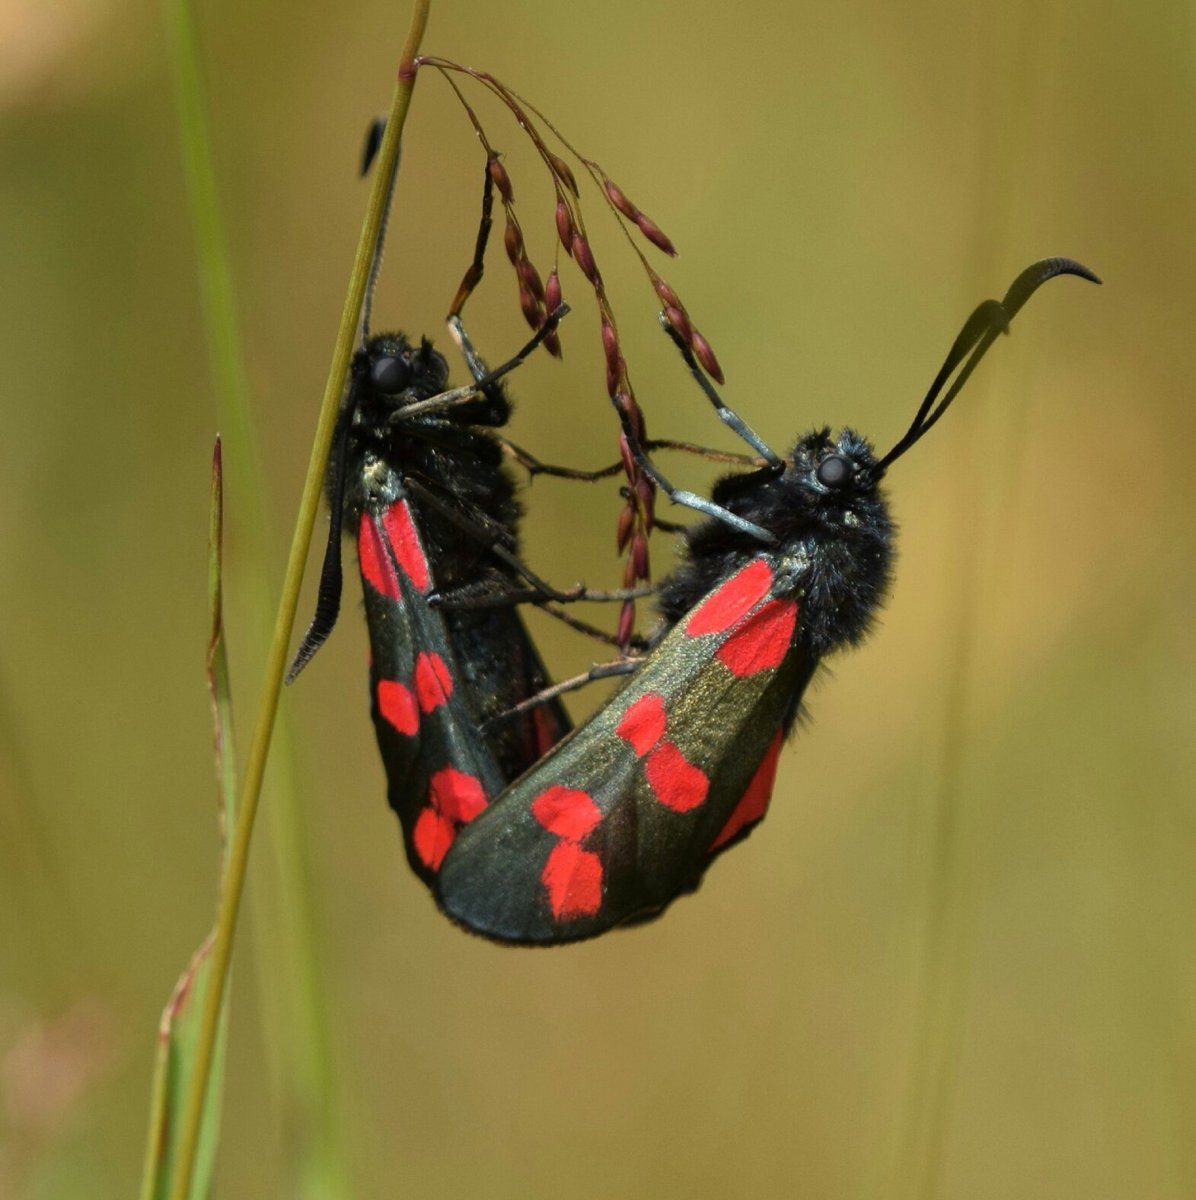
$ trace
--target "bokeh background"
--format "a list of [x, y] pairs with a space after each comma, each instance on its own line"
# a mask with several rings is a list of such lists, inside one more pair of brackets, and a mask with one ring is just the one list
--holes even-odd
[[[769, 822], [659, 923], [562, 951], [503, 952], [440, 919], [404, 865], [367, 714], [364, 632], [352, 599], [333, 641], [287, 698], [236, 956], [219, 1196], [338, 1197], [1062, 1197], [1196, 1197], [1194, 565], [1196, 182], [1196, 27], [1185, 3], [830, 2], [435, 3], [424, 49], [489, 69], [537, 103], [674, 237], [683, 257], [663, 267], [723, 360], [728, 397], [775, 446], [813, 423], [854, 424], [886, 446], [898, 437], [966, 313], [1036, 257], [1067, 253], [1101, 273], [1105, 287], [1056, 280], [1032, 301], [942, 424], [890, 477], [901, 537], [898, 579], [879, 630], [810, 693], [811, 720], [784, 755]], [[218, 419], [201, 315], [163, 16], [153, 4], [4, 0], [0, 9], [0, 352], [5, 395], [0, 480], [0, 1195], [25, 1198], [131, 1196], [141, 1167], [155, 1027], [171, 986], [212, 919], [218, 846], [204, 660], [208, 459]], [[262, 472], [248, 484], [249, 446], [229, 441], [227, 600], [236, 712], [245, 744], [263, 663], [263, 593], [275, 595], [366, 195], [354, 172], [365, 119], [386, 107], [409, 12], [403, 4], [214, 4], [196, 13]], [[482, 153], [444, 82], [429, 74], [417, 87], [378, 311], [380, 323], [436, 333], [472, 247]], [[568, 263], [566, 361], [537, 358], [518, 373], [515, 438], [550, 460], [597, 466], [615, 451], [592, 304]], [[733, 447], [655, 329], [652, 293], [593, 195], [590, 221], [652, 432]], [[614, 584], [616, 490], [538, 480], [530, 492], [526, 555], [558, 581]], [[550, 193], [508, 116], [473, 92], [493, 141], [508, 154], [532, 255], [545, 270], [553, 254]], [[473, 335], [494, 358], [524, 338], [512, 277], [498, 245], [470, 312]], [[543, 652], [560, 674], [583, 668], [599, 651], [551, 623], [538, 623]], [[255, 497], [267, 510], [267, 553], [248, 529]], [[689, 487], [709, 485], [701, 463], [671, 463]]]

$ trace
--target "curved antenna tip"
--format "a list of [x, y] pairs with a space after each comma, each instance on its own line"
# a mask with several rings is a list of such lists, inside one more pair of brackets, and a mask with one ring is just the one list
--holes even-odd
[[[1000, 333], [1008, 333], [1013, 318], [1043, 284], [1056, 276], [1070, 274], [1099, 285], [1102, 281], [1095, 273], [1075, 260], [1063, 257], [1053, 257], [1034, 262], [1017, 275], [1001, 301], [987, 300], [975, 309], [957, 337], [906, 433], [879, 462], [878, 470], [882, 472], [913, 445], [937, 422]], [[954, 380], [944, 395], [943, 390], [954, 373]]]
[[1036, 266], [1046, 269], [1049, 273], [1045, 275], [1044, 279], [1060, 274], [1069, 274], [1077, 276], [1095, 284], [1100, 285], [1104, 282], [1096, 273], [1077, 261], [1063, 257], [1057, 257], [1044, 260]]
[[1099, 285], [1102, 281], [1095, 273], [1075, 260], [1063, 257], [1052, 257], [1035, 262], [1019, 273], [1007, 290], [1001, 302], [1009, 321], [1044, 283], [1060, 275], [1073, 275]]

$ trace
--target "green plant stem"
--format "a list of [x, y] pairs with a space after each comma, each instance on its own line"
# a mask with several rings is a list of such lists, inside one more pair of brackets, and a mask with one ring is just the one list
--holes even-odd
[[298, 599], [321, 494], [339, 402], [354, 346], [359, 315], [363, 303], [374, 247], [386, 207], [387, 193], [397, 160], [399, 141], [410, 103], [415, 77], [412, 65], [426, 26], [430, 0], [416, 0], [391, 106], [329, 372], [287, 567], [259, 702], [258, 714], [249, 748], [236, 825], [218, 911], [210, 987], [206, 995], [187, 1100], [177, 1168], [171, 1191], [171, 1200], [188, 1200], [202, 1111], [245, 878], [250, 843], [290, 645]]
[[[268, 885], [252, 894], [257, 924], [262, 927], [257, 971], [268, 975], [283, 972], [294, 984], [280, 993], [259, 989], [268, 1051], [297, 1149], [296, 1170], [300, 1193], [311, 1190], [328, 1200], [348, 1195], [331, 1066], [333, 1057], [317, 947], [306, 827], [301, 810], [294, 736], [283, 710], [275, 727], [268, 824], [257, 833], [258, 844], [265, 838], [272, 857]], [[237, 587], [254, 618], [255, 643], [264, 659], [274, 617], [276, 572], [271, 561], [277, 543], [264, 500], [259, 441], [252, 417], [252, 400], [236, 309], [234, 283], [220, 206], [192, 0], [164, 0], [180, 137], [179, 141], [194, 235], [203, 318], [219, 425], [229, 438], [228, 476], [249, 563]], [[236, 795], [236, 779], [225, 783], [230, 807]]]
[[[986, 529], [1010, 527], [1009, 513], [995, 523], [979, 495], [978, 423], [983, 411], [982, 396], [973, 397], [974, 419], [957, 433], [969, 446], [956, 452], [958, 498], [953, 508], [960, 530], [953, 572], [950, 627], [945, 636], [951, 651], [944, 700], [943, 758], [930, 813], [925, 920], [907, 1119], [903, 1194], [914, 1200], [930, 1200], [945, 1193], [943, 1177], [952, 1132], [972, 981], [977, 913], [982, 882], [975, 848], [983, 843], [982, 815], [964, 801], [971, 733], [970, 715], [977, 695], [975, 669], [980, 636], [993, 615], [985, 603]], [[988, 148], [979, 161], [973, 259], [988, 278], [1006, 261], [1015, 196], [1011, 189], [1018, 165], [1034, 158], [1033, 126], [1024, 118], [1036, 109], [1032, 103], [1013, 104], [1012, 97], [1034, 97], [1044, 73], [1043, 47], [1047, 46], [1034, 8], [1024, 2], [1010, 11], [1001, 38], [989, 44], [977, 70], [980, 143]], [[1024, 389], [1012, 387], [1002, 404], [1003, 422], [1015, 435], [1028, 424], [1016, 409]], [[1002, 460], [1007, 480], [1017, 478], [1020, 453], [1007, 453]]]

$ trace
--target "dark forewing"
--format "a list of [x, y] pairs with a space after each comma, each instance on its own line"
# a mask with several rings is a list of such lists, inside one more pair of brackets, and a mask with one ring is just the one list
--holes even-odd
[[[475, 723], [483, 725], [501, 716], [549, 686], [551, 680], [515, 607], [445, 611], [446, 630], [460, 666], [469, 706]], [[489, 727], [483, 738], [492, 752], [504, 782], [511, 782], [529, 768], [573, 727], [559, 700], [536, 706], [518, 716], [498, 721]], [[496, 586], [515, 587], [506, 577], [495, 573]]]
[[425, 599], [432, 586], [430, 567], [406, 498], [400, 498], [379, 512], [365, 511], [358, 527], [358, 549], [372, 653], [370, 673], [371, 709], [388, 780], [389, 800], [400, 820], [410, 865], [425, 882], [431, 882], [460, 828], [479, 814], [505, 783], [474, 721], [460, 685], [461, 675], [440, 616]]
[[553, 943], [593, 936], [621, 922], [656, 914], [678, 895], [696, 888], [713, 855], [743, 835], [764, 815], [771, 791], [781, 739], [815, 663], [800, 648], [792, 571], [781, 582], [774, 559], [764, 555], [751, 560], [685, 616], [612, 700], [505, 792], [454, 841], [435, 886], [440, 904], [450, 916], [477, 933], [512, 942]]

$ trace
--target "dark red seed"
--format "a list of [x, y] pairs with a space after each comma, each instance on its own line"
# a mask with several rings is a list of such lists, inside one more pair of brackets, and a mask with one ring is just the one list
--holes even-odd
[[622, 408], [632, 420], [637, 437], [639, 436], [637, 424], [639, 417], [638, 408], [633, 398], [627, 394], [628, 383], [625, 359], [620, 352], [616, 357], [615, 361], [607, 366], [608, 379], [613, 379], [615, 385], [611, 392], [617, 392], [625, 397]]
[[525, 288], [520, 288], [519, 301], [521, 309], [525, 318], [533, 330], [538, 330], [544, 322], [544, 314], [542, 306], [535, 296]]
[[592, 252], [587, 240], [579, 232], [574, 232], [571, 245], [573, 257], [585, 276], [593, 285], [597, 286], [601, 280]]
[[693, 331], [692, 326], [686, 313], [682, 310], [668, 305], [664, 311], [667, 320], [680, 337], [687, 345], [690, 341]]
[[572, 171], [567, 163], [557, 155], [549, 152], [548, 158], [552, 168], [560, 180], [565, 184], [575, 197], [579, 195], [579, 189]]
[[684, 311], [684, 307], [676, 293], [666, 281], [656, 275], [653, 279], [654, 289], [666, 308], [671, 307]]
[[499, 159], [492, 155], [488, 160], [488, 168], [490, 176], [501, 195], [504, 202], [508, 204], [513, 203], [513, 187], [507, 171]]
[[559, 238], [567, 253], [572, 255], [572, 242], [575, 230], [571, 213], [568, 206], [564, 200], [559, 200], [556, 206], [555, 219]]
[[634, 566], [636, 574], [636, 578], [645, 580], [650, 578], [649, 544], [646, 535], [642, 532], [637, 532], [633, 540], [630, 559]]
[[[619, 452], [626, 474], [630, 480], [635, 478], [638, 468], [625, 434], [621, 432], [619, 442]], [[634, 503], [631, 510], [634, 511]]]
[[625, 393], [625, 401], [623, 408], [636, 440], [642, 443], [645, 436], [645, 422], [643, 412], [632, 395]]
[[630, 556], [625, 560], [622, 585], [625, 589], [634, 587], [640, 577], [636, 574], [634, 558]]
[[601, 334], [606, 362], [608, 369], [617, 370], [619, 359], [619, 346], [617, 334], [613, 326], [608, 322], [604, 320], [601, 327]]
[[628, 644], [634, 629], [635, 619], [635, 607], [633, 601], [626, 601], [623, 606], [619, 619], [617, 629], [617, 638], [620, 644], [624, 646]]
[[517, 265], [524, 255], [524, 245], [520, 228], [508, 218], [504, 232], [504, 243], [508, 257], [513, 265]]
[[522, 285], [535, 296], [537, 300], [543, 302], [545, 298], [545, 290], [538, 272], [532, 263], [525, 257], [516, 264], [516, 271]]
[[554, 269], [549, 275], [543, 297], [546, 309], [550, 313], [556, 310], [562, 302], [562, 290], [558, 272]]
[[618, 553], [622, 553], [630, 540], [635, 524], [636, 513], [633, 505], [629, 505], [622, 510], [618, 517], [616, 544]]
[[618, 186], [612, 180], [605, 180], [604, 188], [611, 202], [618, 211], [631, 220], [635, 221], [640, 215], [639, 210], [630, 201]]
[[689, 344], [696, 358], [703, 368], [717, 383], [721, 384], [725, 382], [721, 367], [710, 345], [698, 331], [694, 329], [691, 336]]
[[559, 359], [563, 358], [563, 353], [558, 332], [554, 329], [545, 334], [542, 344], [547, 352], [552, 356]]
[[648, 240], [669, 256], [676, 256], [676, 250], [674, 244], [654, 222], [641, 212], [635, 220], [636, 225]]

